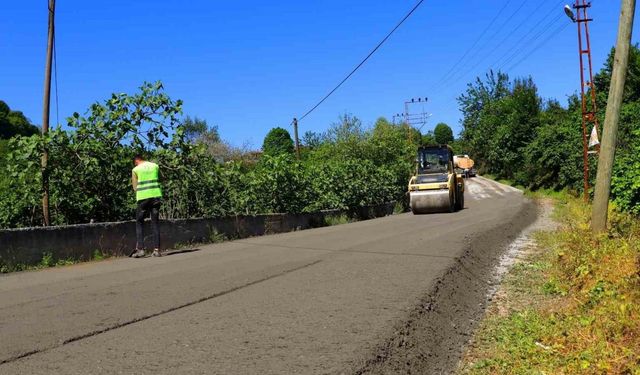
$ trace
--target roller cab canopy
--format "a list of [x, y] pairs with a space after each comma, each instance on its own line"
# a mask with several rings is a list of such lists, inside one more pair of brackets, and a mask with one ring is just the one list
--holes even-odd
[[448, 173], [453, 162], [453, 153], [451, 148], [446, 145], [439, 145], [435, 146], [422, 146], [417, 149], [417, 175], [434, 174], [441, 174]]

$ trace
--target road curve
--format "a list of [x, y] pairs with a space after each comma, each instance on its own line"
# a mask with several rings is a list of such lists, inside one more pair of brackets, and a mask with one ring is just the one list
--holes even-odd
[[488, 246], [501, 247], [527, 224], [521, 220], [533, 205], [515, 189], [479, 177], [468, 180], [465, 210], [455, 213], [420, 215], [405, 214], [349, 224], [202, 246], [195, 251], [178, 253], [160, 258], [117, 259], [46, 270], [0, 276], [0, 374], [311, 374], [369, 372], [364, 365], [392, 335], [394, 330], [460, 259], [482, 240], [483, 249]]

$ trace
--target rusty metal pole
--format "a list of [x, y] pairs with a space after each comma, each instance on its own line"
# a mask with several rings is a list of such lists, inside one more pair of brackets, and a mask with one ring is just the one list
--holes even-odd
[[42, 184], [42, 199], [43, 221], [44, 226], [50, 226], [49, 198], [48, 148], [46, 139], [49, 129], [50, 95], [51, 83], [51, 76], [52, 54], [54, 39], [54, 32], [55, 0], [49, 0], [48, 11], [48, 37], [46, 58], [44, 88], [43, 111], [42, 134], [45, 139], [41, 162]]
[[586, 104], [584, 98], [585, 95], [584, 90], [584, 72], [582, 40], [582, 32], [581, 27], [582, 23], [580, 13], [580, 8], [576, 8], [579, 6], [579, 0], [576, 0], [576, 4], [574, 6], [577, 10], [578, 39], [580, 71], [581, 89], [582, 121], [582, 129], [583, 151], [583, 178], [584, 198], [585, 202], [588, 201], [589, 193], [589, 175], [588, 150], [586, 132], [586, 118], [585, 120]]
[[[593, 83], [592, 63], [588, 22], [593, 20], [588, 18], [587, 11], [591, 4], [585, 0], [577, 0], [573, 6], [576, 11], [576, 17], [575, 21], [577, 25], [579, 54], [580, 72], [581, 88], [580, 92], [581, 96], [583, 155], [583, 171], [584, 199], [586, 203], [589, 199], [589, 161], [588, 157], [589, 153], [588, 130], [588, 125], [591, 124], [596, 127], [596, 131], [598, 131], [598, 126], [595, 90]], [[585, 78], [585, 56], [588, 70], [588, 82]]]
[[[587, 48], [588, 53], [587, 54], [588, 60], [589, 78], [588, 87], [589, 85], [590, 98], [591, 112], [589, 118], [593, 125], [596, 129], [596, 134], [601, 134], [598, 122], [597, 113], [597, 106], [595, 84], [594, 86], [593, 79], [592, 59], [591, 52], [590, 37], [588, 24], [590, 20], [587, 15], [587, 8], [590, 4], [587, 5], [583, 0], [585, 24], [584, 23], [585, 31], [585, 37]], [[596, 147], [596, 152], [599, 152], [599, 143]]]

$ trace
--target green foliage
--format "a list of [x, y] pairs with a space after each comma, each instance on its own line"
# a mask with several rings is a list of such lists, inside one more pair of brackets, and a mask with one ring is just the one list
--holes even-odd
[[349, 218], [347, 215], [343, 214], [339, 215], [334, 215], [326, 216], [324, 222], [325, 226], [330, 226], [346, 224], [353, 222], [353, 219]]
[[217, 126], [209, 127], [206, 121], [197, 117], [191, 118], [190, 116], [186, 116], [182, 123], [182, 127], [184, 132], [184, 141], [191, 143], [201, 142], [209, 144], [222, 142], [221, 140]]
[[537, 90], [531, 78], [510, 81], [508, 76], [499, 72], [496, 77], [491, 71], [484, 82], [479, 79], [473, 84], [469, 84], [467, 92], [458, 98], [462, 110], [465, 117], [463, 121], [463, 138], [470, 149], [470, 155], [480, 167], [482, 173], [492, 173], [501, 178], [515, 179], [518, 183], [523, 179], [522, 170], [522, 157], [525, 148], [534, 138], [536, 129], [539, 125], [540, 101], [537, 95]]
[[[636, 128], [632, 133], [632, 138], [627, 139], [629, 146], [618, 150], [614, 166], [612, 180], [612, 193], [614, 197], [614, 201], [619, 208], [633, 213], [640, 216], [640, 128]], [[640, 117], [640, 103], [634, 103], [634, 114], [636, 118]]]
[[92, 260], [97, 261], [103, 260], [105, 259], [105, 255], [99, 250], [97, 249], [93, 251]]
[[52, 254], [48, 252], [44, 252], [43, 255], [39, 265], [40, 268], [46, 268], [51, 267], [55, 265]]
[[9, 151], [9, 140], [4, 140], [0, 139], [0, 165], [4, 165], [6, 162], [6, 156], [8, 155]]
[[322, 136], [319, 134], [315, 132], [311, 131], [306, 131], [303, 135], [302, 140], [302, 144], [307, 147], [311, 148], [315, 148], [321, 145], [322, 143]]
[[39, 133], [39, 128], [30, 123], [30, 122], [21, 111], [13, 111], [4, 101], [0, 100], [0, 140], [5, 139], [9, 139], [16, 136], [31, 136]]
[[309, 194], [306, 174], [300, 163], [290, 154], [283, 154], [272, 156], [267, 154], [263, 156], [256, 169], [250, 172], [246, 177], [246, 183], [248, 187], [248, 193], [245, 201], [246, 209], [252, 213], [277, 213], [281, 212], [298, 213], [303, 211], [308, 201]]
[[362, 206], [380, 204], [398, 199], [399, 187], [394, 182], [394, 173], [387, 168], [377, 168], [371, 160], [364, 160], [346, 159], [348, 160], [331, 160], [321, 164], [317, 163], [310, 166], [310, 174], [313, 178], [309, 182], [314, 199], [309, 204], [307, 211], [315, 211], [325, 209], [352, 209]]
[[222, 233], [220, 233], [216, 230], [214, 229], [210, 231], [209, 239], [209, 243], [219, 243], [227, 241], [228, 239], [226, 235]]
[[183, 145], [179, 151], [162, 149], [155, 152], [155, 158], [161, 167], [163, 194], [163, 204], [161, 208], [162, 217], [171, 218], [207, 217], [228, 215], [233, 212], [231, 197], [227, 192], [231, 189], [231, 185], [234, 180], [234, 168], [224, 168], [214, 160], [213, 156], [206, 153], [206, 148], [201, 145], [191, 146]]
[[565, 188], [576, 191], [582, 189], [582, 133], [579, 115], [573, 108], [577, 104], [577, 98], [573, 97], [570, 100], [570, 109], [566, 110], [556, 101], [549, 101], [540, 113], [540, 125], [536, 131], [536, 136], [525, 148], [523, 152], [524, 163], [520, 181], [527, 184], [531, 189], [549, 188], [557, 190]]
[[[623, 96], [623, 102], [636, 102], [640, 101], [640, 50], [637, 43], [629, 49], [629, 59], [624, 91]], [[609, 93], [615, 48], [612, 47], [604, 66], [600, 72], [598, 72], [594, 78], [594, 84], [596, 88], [596, 92], [599, 96], [599, 102], [600, 108], [605, 108], [606, 103], [606, 99]]]
[[4, 227], [21, 226], [33, 226], [41, 223], [41, 213], [40, 209], [41, 199], [40, 157], [43, 143], [42, 138], [35, 136], [29, 137], [17, 137], [10, 140], [8, 145], [9, 151], [6, 157], [6, 164], [0, 166], [2, 171], [1, 175], [7, 178], [0, 178], [0, 225]]
[[475, 363], [462, 365], [467, 369], [461, 373], [484, 374], [546, 373], [551, 374], [635, 374], [640, 370], [638, 348], [640, 344], [640, 282], [639, 245], [640, 227], [636, 218], [626, 213], [611, 212], [613, 228], [607, 235], [594, 236], [589, 228], [590, 208], [579, 199], [564, 197], [568, 199], [557, 206], [560, 227], [556, 230], [538, 234], [537, 241], [541, 249], [511, 271], [502, 287], [497, 306], [488, 313], [488, 318], [482, 325], [474, 346], [468, 356]]
[[262, 149], [265, 155], [272, 156], [276, 156], [286, 154], [293, 154], [294, 150], [294, 144], [289, 132], [285, 129], [277, 127], [270, 130], [270, 131], [265, 137], [263, 144]]
[[[557, 100], [541, 100], [531, 78], [510, 80], [506, 74], [489, 72], [484, 80], [477, 78], [458, 99], [464, 117], [462, 137], [468, 154], [473, 158], [480, 173], [495, 175], [499, 179], [507, 179], [531, 189], [567, 189], [581, 194], [583, 187], [582, 119], [580, 99], [575, 95], [570, 96], [567, 107], [563, 108]], [[640, 50], [634, 45], [630, 52], [629, 68], [619, 126], [618, 141], [612, 180], [612, 199], [619, 208], [640, 215], [640, 136], [637, 125], [640, 121]], [[594, 78], [599, 108], [605, 108], [613, 60], [613, 50], [604, 67]], [[597, 166], [597, 159], [590, 158], [590, 182], [593, 187]], [[604, 110], [599, 111], [599, 121], [603, 124]]]
[[131, 218], [134, 210], [133, 194], [130, 184], [132, 157], [138, 150], [179, 149], [180, 145], [169, 141], [169, 132], [174, 133], [174, 139], [178, 143], [182, 134], [177, 126], [181, 105], [180, 101], [173, 102], [164, 92], [160, 82], [153, 84], [145, 83], [136, 95], [114, 94], [102, 104], [98, 103], [92, 104], [86, 118], [76, 113], [67, 120], [71, 131], [64, 131], [59, 128], [52, 129], [45, 139], [41, 136], [19, 137], [10, 140], [6, 166], [2, 167], [10, 178], [9, 183], [5, 182], [0, 199], [0, 226], [7, 227], [34, 226], [41, 222], [41, 184], [40, 159], [44, 146], [48, 148], [50, 156], [47, 172], [50, 178], [50, 199], [52, 223], [57, 224], [121, 220]]
[[434, 133], [431, 131], [426, 132], [428, 133], [422, 134], [421, 141], [422, 141], [422, 145], [432, 145], [437, 143], [435, 139]]
[[[275, 129], [265, 142], [267, 152], [256, 162], [241, 157], [220, 159], [221, 153], [212, 145], [224, 145], [215, 128], [208, 128], [203, 120], [187, 118], [180, 122], [181, 102], [171, 100], [163, 91], [162, 85], [145, 83], [137, 94], [114, 94], [106, 102], [93, 104], [85, 116], [75, 113], [68, 121], [70, 130], [52, 129], [47, 136], [16, 137], [0, 145], [7, 150], [0, 181], [0, 227], [36, 226], [41, 223], [41, 188], [40, 157], [45, 147], [49, 150], [50, 199], [53, 224], [68, 224], [132, 219], [135, 209], [135, 199], [130, 183], [133, 154], [142, 151], [160, 165], [163, 194], [162, 218], [216, 217], [229, 215], [286, 212], [295, 213], [338, 208], [352, 211], [362, 206], [402, 201], [413, 164], [415, 145], [408, 141], [409, 127], [402, 125], [394, 125], [381, 117], [372, 129], [364, 129], [359, 119], [350, 115], [343, 116], [326, 133], [313, 135], [314, 147], [306, 149], [303, 160], [294, 159], [292, 141], [284, 129]], [[211, 134], [215, 135], [215, 139], [206, 138]]]
[[435, 142], [438, 144], [450, 144], [454, 139], [453, 132], [451, 128], [445, 123], [439, 123], [435, 126], [433, 134]]

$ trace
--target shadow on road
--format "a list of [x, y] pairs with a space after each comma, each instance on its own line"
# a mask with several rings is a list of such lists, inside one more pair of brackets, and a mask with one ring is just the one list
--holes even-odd
[[196, 248], [192, 249], [186, 249], [172, 250], [168, 251], [164, 254], [162, 255], [167, 256], [176, 255], [180, 254], [189, 253], [202, 250], [199, 248]]

